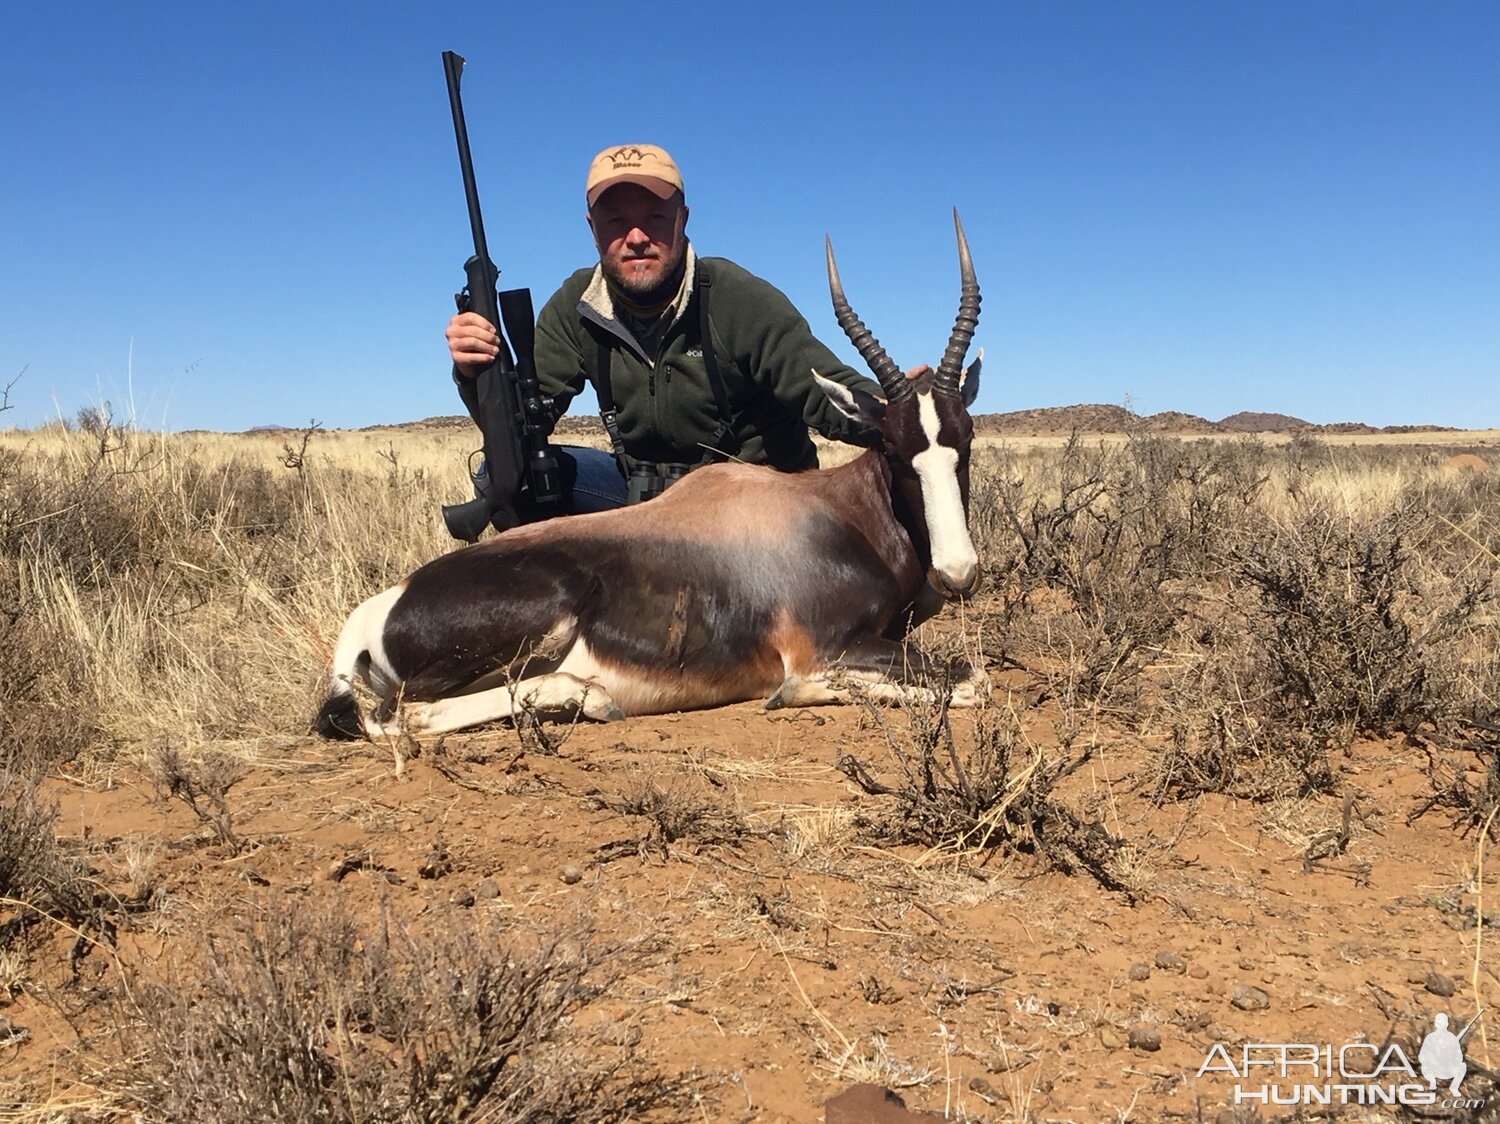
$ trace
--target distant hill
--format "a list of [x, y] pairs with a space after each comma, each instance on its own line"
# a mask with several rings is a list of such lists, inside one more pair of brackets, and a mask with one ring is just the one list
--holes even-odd
[[1283, 433], [1342, 435], [1355, 434], [1437, 432], [1452, 428], [1426, 425], [1407, 425], [1378, 428], [1354, 421], [1319, 425], [1282, 413], [1243, 411], [1214, 422], [1195, 415], [1170, 410], [1142, 417], [1118, 405], [1089, 404], [974, 416], [977, 431], [997, 435], [1052, 435], [1074, 433], [1143, 433], [1184, 436], [1220, 434]]
[[[1360, 422], [1316, 424], [1282, 413], [1243, 411], [1214, 422], [1198, 416], [1177, 411], [1165, 411], [1142, 417], [1122, 406], [1109, 404], [1079, 404], [973, 416], [977, 432], [997, 436], [1053, 436], [1074, 433], [1099, 434], [1142, 433], [1183, 436], [1203, 436], [1216, 434], [1287, 433], [1340, 435], [1385, 433], [1390, 434], [1453, 431], [1453, 427], [1405, 425], [1376, 428]], [[412, 422], [364, 427], [365, 431], [472, 428], [473, 422], [465, 415], [439, 415]], [[603, 427], [597, 415], [579, 414], [560, 419], [554, 433], [559, 437], [603, 437]], [[244, 432], [252, 434], [273, 434], [291, 432], [299, 427], [261, 425]]]
[[1210, 434], [1218, 431], [1214, 424], [1194, 415], [1170, 411], [1142, 417], [1119, 405], [1088, 404], [1063, 407], [1052, 407], [997, 414], [978, 415], [974, 418], [978, 432], [999, 435], [1050, 435], [1074, 433], [1118, 433], [1135, 432], [1189, 434]]
[[1310, 423], [1292, 416], [1276, 413], [1242, 411], [1224, 418], [1217, 425], [1223, 430], [1235, 432], [1292, 432], [1310, 428]]

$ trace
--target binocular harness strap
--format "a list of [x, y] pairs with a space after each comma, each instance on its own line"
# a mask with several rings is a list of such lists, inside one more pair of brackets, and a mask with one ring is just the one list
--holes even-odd
[[[730, 454], [723, 444], [731, 434], [733, 412], [712, 339], [709, 311], [710, 274], [700, 261], [697, 268], [698, 312], [700, 339], [708, 382], [715, 399], [719, 420], [707, 444], [708, 448], [696, 467]], [[618, 408], [612, 392], [610, 373], [612, 349], [608, 341], [602, 338], [598, 340], [597, 356], [593, 378], [602, 422], [611, 443], [612, 452], [623, 474], [628, 480], [630, 472], [625, 446], [618, 422]]]

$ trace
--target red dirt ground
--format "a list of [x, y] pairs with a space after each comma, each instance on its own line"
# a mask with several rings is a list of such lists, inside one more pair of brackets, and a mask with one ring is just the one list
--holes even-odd
[[[1477, 925], [1496, 889], [1476, 876], [1476, 842], [1436, 810], [1408, 825], [1406, 816], [1433, 792], [1420, 745], [1364, 743], [1336, 762], [1346, 792], [1357, 794], [1346, 851], [1307, 864], [1309, 841], [1337, 834], [1341, 797], [1260, 805], [1220, 798], [1152, 807], [1135, 784], [1156, 740], [1150, 735], [1101, 730], [1091, 759], [1058, 789], [1065, 802], [1129, 841], [1123, 865], [1135, 902], [1086, 876], [1043, 871], [1028, 856], [929, 857], [916, 847], [880, 848], [854, 826], [889, 802], [862, 792], [833, 766], [843, 751], [890, 775], [887, 740], [858, 706], [771, 716], [751, 705], [574, 729], [555, 755], [520, 749], [517, 732], [499, 728], [427, 745], [398, 778], [386, 749], [297, 738], [260, 748], [260, 763], [229, 792], [235, 831], [251, 845], [237, 856], [216, 845], [181, 801], [164, 801], [141, 775], [126, 769], [105, 783], [52, 784], [62, 834], [86, 837], [104, 881], [121, 878], [127, 843], [154, 842], [164, 908], [122, 934], [121, 955], [149, 966], [161, 951], [189, 949], [202, 927], [270, 903], [335, 901], [352, 914], [436, 918], [470, 909], [563, 920], [584, 913], [610, 938], [665, 937], [665, 948], [609, 999], [611, 1014], [639, 1052], [666, 1072], [701, 1074], [698, 1120], [820, 1121], [824, 1100], [858, 1080], [896, 1087], [910, 1106], [974, 1120], [1212, 1120], [1225, 1109], [1232, 1080], [1197, 1074], [1213, 1044], [1286, 1043], [1406, 1042], [1411, 1058], [1434, 1013], [1449, 1011], [1458, 1027], [1500, 995], [1487, 950], [1500, 936]], [[74, 1040], [72, 1029], [28, 989], [0, 1012], [32, 1035], [0, 1056], [13, 1075], [41, 1075]], [[641, 846], [649, 821], [610, 809], [645, 783], [706, 809], [698, 837]], [[1495, 1066], [1483, 1019], [1466, 1041], [1470, 1065]], [[1053, 746], [1055, 718], [1044, 706], [1026, 717], [1029, 738]], [[452, 869], [435, 880], [417, 873], [436, 848], [449, 854]], [[1237, 988], [1262, 989], [1265, 1009], [1235, 1007]], [[369, 864], [335, 881], [329, 871], [361, 854]]]

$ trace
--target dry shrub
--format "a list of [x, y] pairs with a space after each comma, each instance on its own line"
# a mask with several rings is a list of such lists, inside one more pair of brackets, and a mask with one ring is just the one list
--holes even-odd
[[1477, 553], [1491, 562], [1500, 561], [1500, 462], [1485, 473], [1456, 473], [1440, 471], [1412, 482], [1407, 491], [1407, 499], [1414, 506], [1427, 513], [1431, 523], [1429, 530], [1434, 547], [1459, 559], [1471, 559]]
[[1259, 800], [1329, 791], [1336, 785], [1326, 741], [1280, 716], [1283, 709], [1272, 702], [1273, 689], [1265, 682], [1266, 666], [1239, 628], [1213, 628], [1205, 638], [1206, 644], [1184, 658], [1185, 667], [1172, 677], [1162, 690], [1160, 706], [1167, 719], [1168, 742], [1149, 762], [1144, 780], [1154, 799], [1189, 798], [1208, 793], [1221, 793]]
[[1247, 626], [1264, 660], [1273, 716], [1331, 744], [1346, 744], [1352, 736], [1411, 731], [1451, 716], [1453, 699], [1446, 683], [1433, 682], [1430, 653], [1482, 625], [1481, 612], [1494, 595], [1489, 568], [1424, 581], [1413, 545], [1423, 533], [1427, 515], [1409, 502], [1391, 513], [1369, 522], [1314, 507], [1289, 524], [1272, 524], [1261, 537], [1241, 537], [1228, 552], [1237, 579], [1254, 597], [1245, 610]]
[[868, 794], [891, 799], [893, 804], [878, 815], [858, 814], [855, 827], [882, 844], [918, 844], [943, 854], [1023, 854], [1038, 859], [1048, 868], [1070, 874], [1085, 870], [1107, 889], [1128, 890], [1116, 872], [1116, 860], [1125, 844], [1098, 822], [1085, 822], [1053, 794], [1054, 785], [1087, 759], [1048, 762], [1039, 750], [1026, 744], [1017, 711], [987, 703], [967, 712], [972, 721], [964, 734], [955, 734], [946, 692], [930, 700], [911, 699], [898, 712], [901, 722], [880, 707], [867, 705], [868, 714], [885, 739], [893, 767], [877, 771], [851, 754], [841, 755], [835, 766]]
[[1438, 746], [1427, 746], [1427, 774], [1432, 786], [1432, 795], [1412, 809], [1408, 816], [1408, 824], [1436, 808], [1451, 811], [1453, 823], [1465, 834], [1477, 828], [1493, 839], [1500, 838], [1500, 774], [1500, 726], [1488, 723], [1468, 724], [1463, 736]]
[[1004, 461], [977, 482], [971, 507], [982, 508], [975, 535], [1000, 602], [998, 636], [1024, 630], [1029, 641], [1061, 668], [1073, 695], [1086, 701], [1111, 696], [1119, 703], [1134, 703], [1138, 675], [1169, 640], [1177, 626], [1182, 585], [1211, 573], [1214, 550], [1225, 530], [1243, 520], [1269, 477], [1263, 448], [1255, 442], [1189, 442], [1153, 436], [1134, 436], [1124, 446], [1087, 446], [1075, 435], [1038, 477], [1023, 484], [1014, 462]]
[[[100, 736], [92, 709], [80, 701], [88, 696], [89, 667], [76, 650], [60, 644], [42, 620], [42, 603], [37, 596], [22, 592], [19, 583], [0, 572], [0, 768], [33, 777], [74, 759]], [[0, 567], [11, 561], [0, 558]]]
[[654, 778], [646, 777], [633, 782], [614, 799], [604, 801], [604, 806], [617, 814], [644, 818], [648, 824], [644, 835], [605, 844], [595, 849], [595, 862], [600, 863], [631, 855], [648, 856], [660, 859], [669, 857], [672, 844], [683, 843], [698, 848], [726, 845], [738, 846], [751, 831], [738, 809], [703, 792], [694, 792], [684, 780], [663, 788]]
[[119, 1006], [120, 1030], [112, 1039], [122, 1059], [103, 1082], [144, 1120], [164, 1124], [258, 1124], [271, 1120], [340, 1122], [483, 1121], [487, 1124], [625, 1120], [651, 1107], [680, 1102], [683, 1086], [660, 1078], [583, 1026], [580, 1015], [627, 971], [630, 957], [603, 947], [581, 926], [527, 937], [471, 921], [419, 936], [388, 920], [368, 929], [343, 915], [277, 908], [227, 937], [209, 936], [202, 970], [191, 983], [138, 986]]
[[1147, 781], [1158, 798], [1220, 792], [1258, 799], [1330, 791], [1338, 782], [1327, 754], [1359, 737], [1410, 735], [1422, 728], [1438, 731], [1479, 712], [1494, 695], [1483, 681], [1493, 674], [1493, 567], [1469, 551], [1435, 546], [1433, 520], [1412, 496], [1396, 497], [1396, 507], [1364, 516], [1334, 512], [1302, 491], [1292, 497], [1287, 513], [1239, 526], [1223, 543], [1221, 568], [1230, 580], [1218, 614], [1200, 624], [1176, 654], [1180, 670], [1169, 680], [1160, 705], [1169, 718], [1170, 742], [1155, 761]]
[[83, 862], [68, 850], [55, 834], [56, 809], [45, 806], [38, 799], [33, 782], [8, 769], [0, 771], [0, 899], [6, 899], [0, 909], [0, 951], [9, 947], [18, 937], [47, 917], [74, 927], [85, 924], [99, 905], [96, 891]]
[[244, 849], [244, 841], [233, 831], [233, 817], [227, 798], [230, 788], [245, 776], [247, 769], [243, 762], [223, 752], [212, 750], [185, 759], [174, 744], [165, 742], [158, 746], [146, 763], [146, 770], [156, 787], [159, 800], [174, 797], [182, 801], [209, 830], [216, 842], [235, 853]]

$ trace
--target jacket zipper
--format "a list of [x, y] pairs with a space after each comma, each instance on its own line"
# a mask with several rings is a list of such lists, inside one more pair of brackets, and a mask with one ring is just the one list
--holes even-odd
[[648, 362], [648, 395], [650, 402], [653, 435], [659, 441], [663, 439], [663, 432], [657, 391], [656, 362]]

